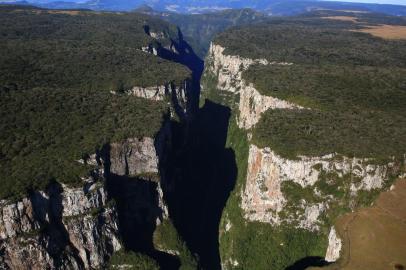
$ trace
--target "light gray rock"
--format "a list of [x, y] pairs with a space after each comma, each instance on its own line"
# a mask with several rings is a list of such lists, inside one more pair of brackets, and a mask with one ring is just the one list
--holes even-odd
[[145, 173], [159, 173], [159, 161], [157, 153], [155, 147], [153, 138], [145, 137], [146, 138], [139, 139], [135, 138], [126, 140], [122, 143], [115, 143], [111, 144], [110, 155], [110, 173], [118, 175], [124, 175], [133, 176]]
[[339, 259], [342, 246], [342, 241], [338, 236], [334, 227], [331, 227], [328, 239], [328, 247], [326, 253], [325, 260], [328, 262], [334, 262], [338, 260]]
[[29, 196], [16, 202], [2, 201], [0, 209], [0, 257], [4, 268], [17, 269], [80, 269], [84, 268], [89, 269], [97, 268], [105, 264], [108, 257], [114, 252], [121, 248], [118, 231], [117, 216], [114, 206], [107, 205], [107, 194], [102, 183], [95, 180], [90, 184], [94, 188], [72, 188], [55, 184], [51, 185], [46, 192], [35, 192]]
[[75, 247], [79, 254], [79, 256], [86, 269], [94, 269], [102, 267], [105, 262], [106, 264], [105, 258], [106, 254], [110, 254], [121, 249], [121, 244], [119, 240], [117, 218], [117, 214], [114, 208], [106, 208], [100, 213], [93, 213], [81, 215], [74, 217], [65, 218], [63, 222], [69, 236], [70, 243]]
[[[292, 181], [304, 187], [312, 186], [318, 181], [322, 170], [326, 172], [334, 172], [340, 177], [350, 173], [356, 174], [360, 181], [352, 184], [351, 189], [355, 194], [360, 190], [367, 190], [380, 189], [389, 178], [389, 173], [395, 165], [392, 162], [385, 165], [369, 164], [368, 159], [350, 158], [345, 157], [335, 158], [337, 154], [332, 154], [320, 157], [312, 157], [302, 156], [295, 160], [286, 159], [277, 154], [268, 147], [263, 149], [251, 144], [249, 150], [247, 177], [245, 187], [241, 194], [242, 198], [241, 208], [242, 206], [246, 218], [253, 221], [259, 221], [279, 225], [282, 221], [278, 213], [283, 211], [287, 201], [281, 190], [282, 181]], [[320, 221], [318, 217], [325, 209], [327, 205], [308, 205], [306, 204], [302, 206], [304, 214], [298, 217], [299, 227], [311, 230], [316, 230]]]
[[169, 89], [164, 85], [160, 86], [152, 87], [140, 87], [136, 86], [131, 89], [132, 90], [127, 91], [127, 94], [139, 97], [156, 101], [162, 101], [169, 93]]

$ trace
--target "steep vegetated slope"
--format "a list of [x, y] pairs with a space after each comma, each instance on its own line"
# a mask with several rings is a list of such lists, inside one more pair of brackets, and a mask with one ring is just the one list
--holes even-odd
[[[375, 24], [405, 24], [404, 19], [376, 15], [341, 12], [332, 13], [323, 11], [296, 18], [276, 19], [263, 24], [232, 29], [217, 36], [210, 48], [202, 81], [202, 94], [208, 99], [233, 108], [228, 133], [227, 146], [235, 151], [238, 170], [237, 182], [224, 210], [220, 230], [220, 250], [223, 269], [304, 269], [309, 266], [319, 266], [339, 259], [342, 242], [334, 227], [337, 217], [360, 207], [370, 205], [381, 191], [390, 187], [399, 176], [404, 175], [406, 146], [403, 139], [406, 133], [406, 117], [404, 108], [406, 104], [406, 40], [387, 40], [357, 31]], [[325, 19], [332, 16], [349, 16], [355, 19], [347, 20]]]
[[[177, 28], [165, 22], [141, 14], [96, 13], [85, 11], [58, 11], [16, 6], [7, 6], [0, 9], [1, 54], [0, 61], [0, 269], [87, 269], [106, 268], [110, 257], [116, 252], [109, 265], [114, 269], [126, 266], [157, 268], [193, 267], [195, 260], [168, 219], [168, 210], [163, 198], [165, 172], [163, 168], [171, 145], [171, 123], [186, 119], [189, 113], [188, 100], [191, 96], [191, 70], [170, 60], [180, 60], [179, 44], [181, 40]], [[157, 226], [166, 232], [155, 241], [153, 235]], [[169, 244], [176, 240], [178, 244], [174, 247]]]

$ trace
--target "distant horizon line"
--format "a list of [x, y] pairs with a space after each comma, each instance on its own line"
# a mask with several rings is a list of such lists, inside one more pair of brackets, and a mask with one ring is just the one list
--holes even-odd
[[[357, 0], [353, 1], [349, 0], [314, 0], [312, 1], [321, 2], [333, 2], [344, 3], [363, 4], [367, 4], [388, 5], [393, 5], [406, 6], [406, 0], [388, 0], [390, 1], [384, 0], [381, 1], [377, 0]], [[12, 3], [25, 2], [35, 4], [48, 4], [54, 2], [61, 2], [61, 0], [46, 1], [42, 0], [0, 0], [0, 3]], [[86, 4], [92, 0], [62, 0], [62, 2], [82, 4]], [[310, 1], [308, 0], [302, 0], [305, 1]]]

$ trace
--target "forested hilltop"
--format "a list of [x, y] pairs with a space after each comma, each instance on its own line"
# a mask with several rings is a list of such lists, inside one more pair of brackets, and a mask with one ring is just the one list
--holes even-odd
[[[99, 13], [88, 11], [60, 11], [18, 6], [0, 6], [0, 48], [1, 52], [0, 61], [0, 127], [2, 131], [0, 137], [1, 198], [17, 197], [24, 196], [28, 190], [44, 188], [50, 181], [59, 181], [63, 183], [80, 183], [80, 176], [86, 175], [87, 168], [76, 161], [86, 155], [93, 153], [107, 143], [135, 137], [154, 136], [160, 128], [164, 117], [168, 110], [166, 102], [156, 102], [122, 94], [133, 87], [159, 86], [172, 83], [179, 85], [191, 76], [189, 70], [183, 66], [166, 60], [142, 50], [147, 47], [168, 46], [179, 38], [177, 28], [163, 21], [139, 14]], [[158, 38], [151, 37], [151, 33], [161, 33]]]

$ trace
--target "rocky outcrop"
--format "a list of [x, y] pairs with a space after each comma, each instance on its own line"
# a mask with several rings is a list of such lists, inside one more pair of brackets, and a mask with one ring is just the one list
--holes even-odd
[[168, 218], [168, 208], [164, 200], [163, 183], [165, 183], [165, 172], [164, 168], [168, 154], [171, 148], [171, 127], [169, 121], [165, 121], [160, 131], [155, 138], [145, 137], [140, 139], [134, 138], [128, 139], [120, 143], [114, 143], [110, 145], [108, 153], [109, 167], [109, 181], [115, 197], [121, 202], [121, 209], [127, 209], [121, 213], [126, 216], [127, 224], [131, 219], [134, 224], [141, 222], [160, 224], [164, 218]]
[[133, 176], [146, 173], [158, 173], [159, 163], [157, 152], [156, 152], [154, 143], [154, 139], [147, 137], [140, 139], [134, 138], [128, 139], [121, 143], [115, 143], [111, 144], [110, 153], [110, 173], [118, 175], [124, 175]]
[[117, 218], [114, 205], [109, 205], [101, 174], [98, 178], [88, 178], [83, 187], [77, 188], [71, 188], [54, 183], [44, 192], [37, 191], [17, 202], [2, 201], [0, 208], [0, 248], [5, 266], [11, 269], [65, 269], [98, 268], [105, 264], [108, 257], [115, 251], [121, 248], [118, 232]]
[[328, 246], [327, 251], [325, 256], [325, 260], [328, 262], [334, 262], [338, 260], [339, 259], [342, 246], [342, 242], [340, 238], [338, 236], [334, 227], [332, 227], [329, 234], [328, 241]]
[[241, 84], [240, 98], [239, 107], [239, 113], [238, 124], [240, 128], [249, 129], [255, 125], [260, 120], [261, 114], [270, 109], [304, 109], [301, 106], [279, 99], [269, 96], [262, 95], [254, 88], [252, 84], [247, 85], [244, 81]]
[[[269, 147], [261, 149], [251, 143], [249, 152], [247, 177], [245, 188], [241, 194], [242, 198], [241, 206], [244, 211], [245, 218], [252, 221], [259, 221], [278, 225], [284, 222], [294, 224], [298, 227], [310, 230], [318, 230], [322, 222], [321, 215], [330, 208], [327, 201], [315, 203], [303, 201], [297, 203], [295, 215], [283, 215], [289, 202], [284, 195], [281, 188], [283, 182], [290, 181], [298, 184], [302, 187], [313, 187], [320, 178], [322, 173], [329, 173], [336, 174], [339, 179], [351, 174], [357, 181], [352, 182], [350, 188], [351, 195], [355, 196], [359, 190], [369, 191], [383, 188], [385, 182], [388, 178], [394, 164], [390, 163], [385, 165], [370, 164], [367, 159], [349, 158], [334, 154], [318, 157], [302, 157], [292, 160], [281, 157]], [[265, 111], [275, 109], [308, 109], [293, 103], [270, 96], [262, 95], [252, 84], [244, 81], [241, 74], [253, 64], [270, 65], [292, 65], [292, 63], [272, 62], [266, 59], [249, 59], [231, 55], [227, 55], [225, 48], [215, 44], [211, 44], [207, 61], [206, 71], [214, 76], [217, 81], [217, 90], [226, 91], [239, 95], [237, 123], [240, 128], [248, 130], [254, 127], [258, 122]]]
[[243, 58], [239, 56], [228, 55], [224, 54], [225, 48], [219, 45], [212, 43], [209, 49], [209, 54], [207, 60], [210, 71], [218, 78], [217, 89], [227, 91], [233, 92], [237, 92], [241, 89], [242, 77], [242, 72], [248, 68], [251, 65], [256, 63], [261, 64], [270, 64], [266, 59], [261, 59], [255, 60], [251, 59]]
[[351, 190], [354, 195], [360, 190], [367, 190], [380, 189], [388, 179], [389, 173], [394, 167], [393, 163], [383, 165], [369, 164], [367, 159], [363, 159], [340, 157], [335, 154], [328, 155], [321, 157], [301, 157], [296, 160], [292, 160], [281, 157], [269, 148], [269, 147], [262, 149], [250, 144], [248, 163], [247, 179], [244, 191], [242, 193], [242, 206], [246, 218], [253, 221], [258, 221], [271, 223], [277, 225], [284, 221], [291, 223], [296, 221], [298, 227], [305, 228], [311, 230], [317, 230], [318, 226], [321, 221], [319, 217], [326, 209], [328, 205], [324, 203], [314, 204], [309, 204], [305, 202], [300, 206], [304, 212], [295, 219], [297, 220], [282, 219], [280, 213], [284, 211], [287, 201], [281, 189], [282, 182], [291, 181], [296, 183], [303, 187], [312, 186], [319, 180], [322, 172], [335, 173], [339, 179], [351, 173], [357, 181], [351, 182]]
[[[102, 268], [112, 254], [122, 248], [119, 231], [119, 226], [125, 226], [123, 220], [119, 221], [119, 214], [133, 224], [143, 222], [155, 224], [160, 222], [169, 215], [164, 201], [160, 178], [161, 170], [161, 162], [165, 162], [166, 151], [169, 151], [171, 136], [169, 121], [165, 121], [164, 125], [154, 139], [147, 137], [139, 139], [135, 138], [129, 139], [119, 143], [112, 143], [96, 154], [88, 156], [78, 162], [95, 167], [90, 177], [82, 178], [84, 184], [80, 187], [70, 187], [56, 183], [51, 185], [46, 191], [36, 191], [29, 196], [16, 202], [2, 201], [0, 205], [0, 264], [6, 269], [94, 269]], [[110, 181], [119, 181], [111, 182], [111, 186], [117, 185], [123, 188], [113, 197], [119, 200], [121, 210], [120, 214], [116, 205], [108, 200], [111, 194], [107, 193], [105, 183], [105, 174]], [[111, 175], [122, 177], [117, 179]], [[132, 180], [133, 175], [137, 180]]]
[[[172, 82], [164, 85], [159, 86], [145, 87], [135, 86], [131, 89], [126, 91], [127, 94], [130, 95], [155, 101], [167, 101], [172, 103], [171, 110], [172, 116], [176, 115], [182, 119], [185, 119], [189, 116], [191, 108], [190, 108], [191, 88], [191, 83], [190, 79], [186, 79], [178, 85]], [[116, 91], [111, 93], [116, 94]]]
[[130, 95], [131, 95], [139, 97], [156, 101], [160, 101], [165, 99], [165, 97], [169, 92], [169, 91], [166, 86], [146, 87], [141, 87], [135, 86], [130, 90], [126, 92]]
[[[373, 159], [351, 158], [334, 153], [318, 157], [302, 156], [290, 159], [282, 157], [270, 147], [260, 148], [253, 144], [251, 133], [265, 111], [277, 109], [311, 110], [293, 103], [270, 96], [262, 95], [253, 84], [243, 79], [243, 72], [253, 65], [292, 65], [292, 63], [284, 63], [272, 62], [272, 59], [249, 59], [234, 55], [227, 55], [227, 49], [216, 44], [211, 44], [205, 67], [206, 84], [202, 87], [203, 93], [205, 85], [210, 91], [217, 91], [221, 93], [210, 93], [209, 96], [230, 100], [238, 100], [238, 104], [229, 106], [234, 109], [238, 108], [235, 114], [239, 128], [246, 130], [249, 145], [248, 162], [246, 180], [241, 190], [237, 191], [241, 199], [240, 206], [243, 211], [244, 218], [248, 221], [267, 223], [275, 227], [285, 228], [286, 226], [324, 233], [338, 211], [354, 210], [361, 205], [369, 203], [374, 194], [387, 187], [391, 180], [400, 175], [402, 171], [399, 159], [394, 157], [385, 164], [378, 164]], [[332, 262], [339, 258], [341, 247], [341, 241], [338, 237], [334, 228], [331, 228], [329, 235], [329, 245], [326, 255], [326, 261]], [[227, 216], [223, 216], [223, 233], [232, 230], [232, 225]], [[231, 267], [233, 261], [228, 254], [223, 260], [223, 264]]]
[[[163, 219], [168, 217], [168, 210], [164, 200], [164, 196], [161, 184], [161, 162], [165, 162], [166, 151], [170, 151], [170, 128], [168, 120], [154, 139], [147, 137], [140, 139], [133, 138], [106, 146], [104, 150], [78, 161], [83, 164], [94, 166], [91, 176], [82, 179], [84, 184], [80, 187], [70, 187], [56, 183], [49, 186], [46, 191], [36, 191], [29, 196], [16, 202], [1, 201], [0, 208], [0, 266], [5, 269], [98, 269], [104, 267], [109, 257], [123, 247], [120, 238], [119, 225], [122, 231], [128, 224], [136, 226], [140, 224], [159, 224]], [[121, 187], [117, 190], [112, 189], [112, 194], [107, 193], [105, 183], [105, 174], [110, 182], [110, 186]], [[109, 197], [113, 197], [119, 205], [115, 204]]]
[[131, 89], [127, 91], [127, 94], [139, 97], [156, 101], [164, 101], [166, 96], [170, 100], [172, 95], [175, 95], [176, 99], [183, 104], [186, 104], [187, 100], [187, 93], [190, 81], [186, 80], [178, 86], [172, 83], [164, 84], [166, 85], [146, 87], [135, 86]]
[[167, 155], [171, 148], [171, 125], [170, 121], [165, 120], [160, 130], [156, 135], [155, 138], [148, 137], [140, 138], [130, 138], [118, 143], [112, 143], [107, 148], [107, 153], [104, 153], [106, 161], [105, 162], [109, 167], [109, 174], [113, 174], [121, 176], [134, 176], [147, 173], [158, 174], [160, 173], [160, 164], [166, 162]]
[[208, 59], [207, 71], [213, 74], [217, 80], [217, 89], [232, 92], [240, 95], [239, 106], [238, 124], [240, 128], [248, 129], [252, 127], [260, 120], [261, 114], [269, 109], [304, 109], [300, 106], [271, 96], [261, 95], [258, 90], [254, 88], [253, 84], [247, 82], [242, 79], [242, 73], [252, 65], [256, 64], [267, 65], [292, 65], [291, 63], [279, 62], [270, 62], [266, 59], [250, 59], [237, 56], [228, 55], [224, 53], [225, 49], [224, 47], [212, 43], [210, 47]]

